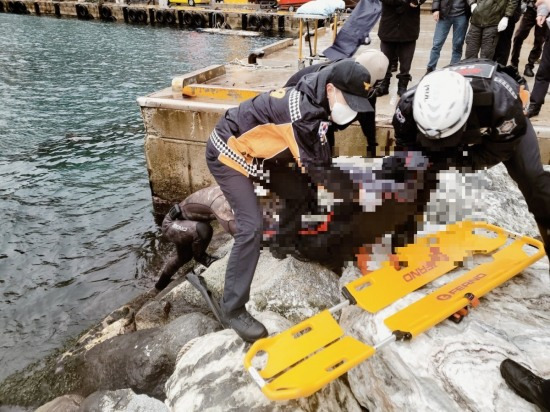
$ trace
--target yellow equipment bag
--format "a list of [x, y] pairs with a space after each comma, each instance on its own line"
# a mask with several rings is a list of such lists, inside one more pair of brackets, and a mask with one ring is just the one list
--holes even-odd
[[[447, 318], [519, 273], [545, 255], [544, 248], [541, 242], [527, 237], [514, 234], [492, 225], [480, 222], [463, 222], [448, 226], [446, 230], [420, 239], [415, 243], [401, 249], [398, 253], [400, 260], [408, 263], [408, 267], [397, 270], [388, 264], [372, 273], [346, 285], [342, 290], [348, 300], [318, 314], [275, 336], [259, 340], [253, 344], [244, 359], [244, 366], [268, 398], [272, 400], [285, 400], [309, 396], [375, 353], [380, 348], [396, 340], [410, 339]], [[482, 264], [386, 319], [385, 324], [393, 334], [372, 347], [346, 335], [331, 314], [350, 304], [355, 304], [370, 312], [375, 312], [455, 268], [469, 255], [476, 253], [488, 254], [495, 251], [492, 261]], [[254, 362], [264, 366], [253, 366]], [[532, 246], [528, 253], [526, 246]]]

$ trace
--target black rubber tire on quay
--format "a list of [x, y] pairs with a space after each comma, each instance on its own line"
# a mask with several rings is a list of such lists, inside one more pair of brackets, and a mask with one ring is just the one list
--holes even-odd
[[193, 16], [191, 13], [187, 12], [184, 12], [182, 20], [184, 25], [187, 26], [191, 26], [193, 23]]
[[83, 19], [87, 19], [90, 17], [89, 14], [88, 9], [85, 5], [77, 4], [76, 6], [77, 16], [78, 18]]
[[221, 28], [225, 27], [225, 19], [223, 14], [221, 13], [214, 13], [213, 16], [213, 27], [216, 28]]
[[165, 22], [165, 16], [163, 11], [162, 10], [158, 10], [155, 15], [156, 21], [157, 23], [164, 24]]
[[205, 27], [206, 22], [205, 18], [202, 14], [196, 13], [193, 16], [193, 25], [198, 28], [202, 28]]
[[248, 18], [248, 28], [254, 30], [254, 31], [258, 31], [260, 27], [260, 18], [256, 15], [250, 15]]
[[271, 31], [273, 26], [271, 18], [266, 17], [262, 17], [260, 21], [260, 30], [264, 32], [267, 32]]
[[147, 22], [147, 14], [146, 10], [142, 10], [139, 10], [137, 14], [137, 22], [142, 24], [146, 24]]
[[137, 16], [138, 12], [137, 10], [132, 8], [128, 10], [128, 18], [131, 23], [137, 23]]
[[112, 16], [112, 10], [108, 7], [104, 5], [101, 5], [100, 8], [100, 15], [102, 20], [110, 21]]
[[174, 13], [170, 11], [165, 11], [164, 14], [165, 23], [169, 25], [171, 25], [175, 24], [176, 20], [176, 18]]
[[21, 14], [29, 14], [26, 4], [20, 1], [18, 1], [15, 3], [16, 9], [16, 13]]

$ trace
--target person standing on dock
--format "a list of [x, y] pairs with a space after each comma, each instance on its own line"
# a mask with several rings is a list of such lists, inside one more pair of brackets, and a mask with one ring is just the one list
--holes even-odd
[[[343, 125], [354, 119], [358, 112], [367, 112], [372, 109], [369, 99], [371, 88], [371, 76], [364, 66], [352, 60], [342, 60], [317, 73], [313, 73], [302, 78], [294, 88], [284, 88], [262, 94], [227, 111], [218, 123], [212, 133], [206, 147], [206, 158], [208, 167], [234, 212], [237, 231], [226, 269], [224, 291], [220, 306], [222, 325], [233, 329], [245, 341], [252, 342], [268, 335], [262, 323], [253, 318], [246, 310], [245, 305], [249, 300], [250, 288], [260, 253], [262, 235], [263, 215], [255, 191], [254, 183], [259, 182], [282, 198], [284, 212], [279, 217], [280, 228], [296, 232], [301, 225], [301, 215], [309, 210], [309, 203], [315, 199], [314, 185], [323, 185], [330, 188], [326, 173], [331, 163], [331, 151], [326, 136], [331, 121]], [[280, 249], [293, 249], [293, 244], [284, 244], [284, 233], [279, 233], [281, 240]], [[301, 183], [305, 190], [295, 190]]]
[[432, 3], [432, 13], [436, 26], [433, 38], [433, 43], [427, 68], [427, 73], [431, 72], [435, 70], [439, 59], [441, 50], [451, 29], [453, 28], [451, 64], [461, 61], [464, 42], [469, 22], [469, 7], [466, 0], [434, 0]]
[[[378, 32], [381, 50], [388, 58], [391, 63], [398, 59], [399, 65], [399, 74], [395, 75], [398, 80], [397, 93], [399, 97], [406, 91], [409, 83], [412, 79], [410, 72], [411, 66], [415, 51], [416, 46], [416, 42], [420, 34], [420, 7], [426, 0], [413, 0], [409, 1], [393, 0], [382, 0], [382, 12]], [[384, 80], [378, 90], [378, 96], [389, 95], [389, 87], [392, 74], [391, 67], [388, 67]]]
[[499, 33], [505, 30], [516, 9], [519, 0], [469, 0], [471, 12], [470, 27], [466, 36], [466, 42], [465, 59], [476, 58], [482, 58], [493, 59], [498, 40]]
[[[550, 30], [546, 30], [546, 38], [542, 53], [541, 62], [536, 73], [534, 86], [531, 94], [529, 107], [526, 115], [531, 118], [539, 115], [541, 108], [544, 103], [550, 84]], [[545, 24], [550, 29], [550, 8], [547, 3], [540, 1], [537, 4], [537, 24], [540, 28]]]
[[534, 67], [536, 62], [541, 56], [547, 33], [549, 27], [545, 24], [541, 25], [537, 25], [537, 9], [534, 0], [527, 0], [526, 5], [526, 9], [521, 19], [519, 27], [515, 33], [513, 40], [513, 46], [510, 61], [511, 65], [519, 68], [520, 53], [524, 42], [529, 35], [534, 26], [534, 37], [533, 46], [528, 56], [528, 61], [523, 72], [524, 76], [530, 77], [534, 77]]

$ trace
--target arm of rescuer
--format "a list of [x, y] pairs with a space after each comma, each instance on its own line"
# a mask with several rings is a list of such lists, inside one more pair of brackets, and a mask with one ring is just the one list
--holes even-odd
[[309, 175], [312, 181], [316, 186], [324, 188], [334, 194], [335, 198], [342, 200], [339, 204], [339, 214], [351, 213], [353, 209], [353, 203], [357, 192], [353, 181], [341, 170], [337, 166], [332, 164], [332, 159], [330, 146], [324, 134], [329, 124], [328, 120], [322, 120], [308, 119], [307, 113], [303, 118], [293, 123], [293, 129], [298, 143], [299, 153], [297, 160], [301, 170]]

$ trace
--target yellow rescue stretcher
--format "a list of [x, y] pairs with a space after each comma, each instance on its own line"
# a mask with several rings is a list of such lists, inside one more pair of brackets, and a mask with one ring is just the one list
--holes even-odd
[[[543, 244], [534, 239], [509, 232], [488, 223], [466, 221], [447, 226], [446, 230], [421, 238], [416, 242], [397, 251], [400, 262], [406, 262], [407, 266], [398, 270], [388, 263], [380, 269], [350, 283], [343, 288], [343, 293], [347, 300], [306, 320], [275, 336], [259, 340], [253, 344], [244, 359], [244, 366], [267, 397], [272, 400], [286, 400], [309, 396], [363, 361], [374, 355], [380, 348], [396, 340], [409, 340], [442, 321], [464, 311], [469, 306], [476, 306], [479, 298], [516, 275], [545, 255]], [[374, 313], [459, 266], [464, 259], [474, 254], [490, 255], [493, 259], [478, 266], [405, 308], [385, 319], [385, 323], [392, 333], [386, 339], [372, 346], [346, 335], [332, 315], [350, 304], [355, 304], [369, 312]], [[254, 368], [252, 361], [257, 355], [268, 356], [262, 369]]]

